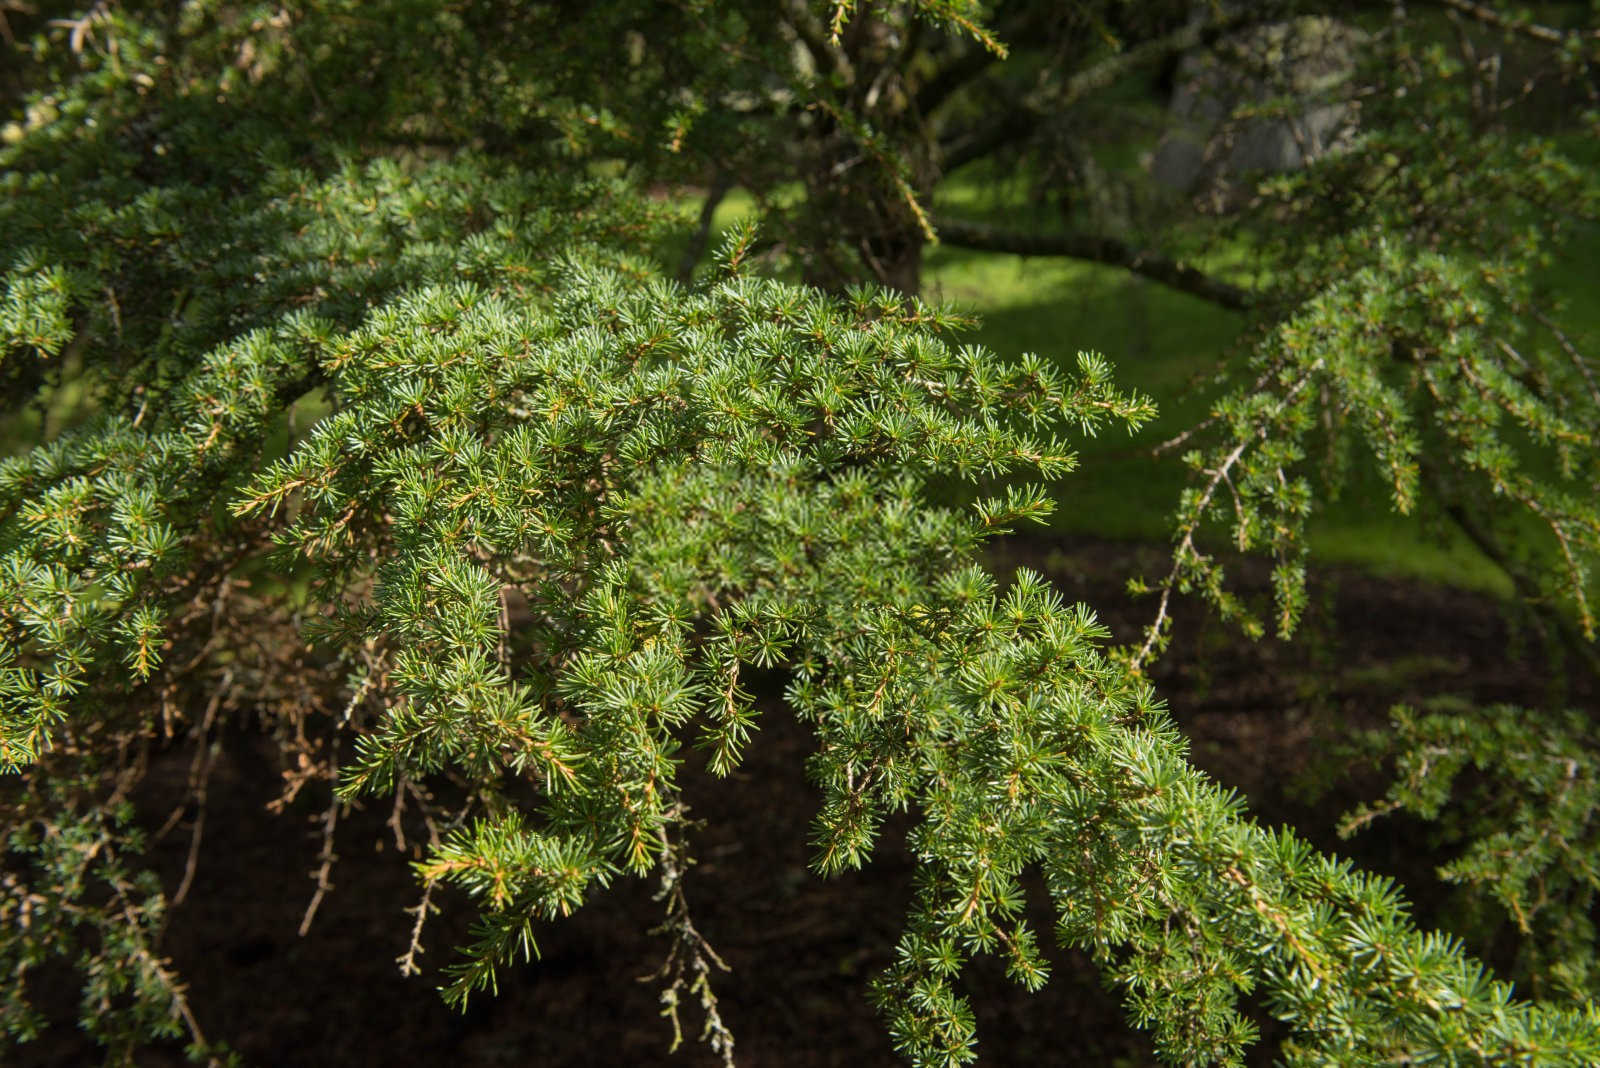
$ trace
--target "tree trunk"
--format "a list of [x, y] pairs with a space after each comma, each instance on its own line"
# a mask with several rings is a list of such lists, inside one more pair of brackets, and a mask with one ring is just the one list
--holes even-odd
[[[920, 275], [927, 238], [921, 220], [894, 178], [856, 142], [833, 133], [820, 147], [807, 180], [806, 218], [802, 222], [808, 254], [801, 270], [807, 282], [835, 292], [860, 281], [874, 282], [910, 296], [920, 293]], [[912, 167], [914, 192], [922, 205], [928, 204], [936, 173], [920, 130], [910, 129], [888, 144]]]
[[920, 291], [920, 278], [925, 240], [923, 233], [913, 222], [912, 228], [896, 233], [885, 233], [862, 239], [861, 256], [879, 282], [908, 296], [918, 295]]

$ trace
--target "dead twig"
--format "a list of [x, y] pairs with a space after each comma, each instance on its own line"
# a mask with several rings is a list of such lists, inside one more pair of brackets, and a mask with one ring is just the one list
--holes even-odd
[[233, 685], [233, 671], [231, 667], [225, 674], [221, 683], [213, 694], [197, 732], [198, 738], [197, 750], [190, 769], [189, 786], [190, 794], [196, 806], [196, 814], [183, 876], [171, 902], [173, 906], [182, 905], [190, 891], [197, 868], [199, 851], [203, 836], [207, 810], [208, 785], [220, 745], [208, 740], [220, 706]]
[[[726, 973], [732, 970], [693, 923], [683, 886], [683, 878], [692, 862], [682, 842], [672, 842], [664, 828], [657, 828], [657, 836], [662, 846], [659, 864], [660, 888], [653, 899], [667, 902], [667, 920], [650, 933], [667, 935], [673, 939], [667, 958], [656, 972], [637, 978], [641, 982], [669, 980], [661, 992], [662, 1015], [671, 1021], [674, 1033], [670, 1051], [678, 1050], [683, 1038], [680, 1010], [682, 995], [686, 993], [697, 997], [705, 1017], [700, 1037], [720, 1057], [725, 1068], [734, 1068], [734, 1036], [720, 1016], [718, 1001], [710, 984], [710, 971], [713, 966]], [[669, 816], [681, 816], [685, 809], [676, 805]]]
[[[309, 931], [317, 911], [327, 892], [333, 888], [330, 878], [331, 870], [338, 857], [334, 850], [334, 839], [340, 812], [345, 806], [334, 791], [329, 805], [323, 814], [322, 846], [318, 856], [319, 868], [314, 872], [317, 885], [298, 930], [299, 936], [304, 937]], [[329, 763], [332, 768], [337, 769], [336, 755]], [[336, 775], [336, 770], [329, 775], [331, 784]]]

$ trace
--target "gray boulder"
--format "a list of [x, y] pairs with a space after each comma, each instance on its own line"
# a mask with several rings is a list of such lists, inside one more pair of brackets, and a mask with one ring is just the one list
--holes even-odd
[[1332, 18], [1308, 16], [1267, 24], [1231, 35], [1203, 54], [1192, 54], [1182, 59], [1170, 108], [1173, 125], [1149, 158], [1150, 173], [1159, 184], [1187, 193], [1213, 193], [1221, 207], [1239, 195], [1239, 178], [1253, 172], [1281, 172], [1294, 169], [1352, 142], [1357, 109], [1342, 97], [1368, 34]]

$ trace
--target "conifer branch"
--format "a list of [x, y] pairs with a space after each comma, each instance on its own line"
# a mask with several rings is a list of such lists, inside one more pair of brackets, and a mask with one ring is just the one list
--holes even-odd
[[[716, 996], [710, 984], [711, 967], [728, 973], [731, 969], [692, 922], [683, 883], [690, 861], [683, 843], [670, 840], [664, 827], [657, 828], [659, 847], [657, 868], [661, 885], [652, 899], [667, 902], [667, 920], [651, 933], [664, 934], [671, 940], [667, 958], [657, 972], [638, 978], [642, 982], [670, 981], [661, 990], [662, 1015], [671, 1022], [674, 1037], [668, 1052], [675, 1052], [682, 1044], [681, 1001], [686, 994], [697, 998], [705, 1018], [700, 1037], [727, 1068], [734, 1068], [735, 1038], [722, 1019]], [[685, 810], [679, 804], [669, 814], [669, 819], [682, 824]]]
[[[1596, 960], [1583, 938], [1596, 895], [1592, 732], [1582, 718], [1501, 712], [1395, 718], [1406, 764], [1379, 810], [1439, 815], [1445, 793], [1492, 784], [1450, 878], [1503, 902], [1529, 950], [1527, 974], [1565, 1002], [1519, 1003], [1451, 938], [1418, 931], [1395, 887], [1253, 821], [1241, 801], [1199, 773], [1143, 674], [1168, 637], [1172, 591], [1193, 590], [1252, 635], [1265, 631], [1199, 545], [1216, 522], [1239, 550], [1270, 553], [1279, 633], [1289, 634], [1305, 605], [1306, 523], [1338, 475], [1307, 456], [1371, 455], [1397, 509], [1499, 500], [1552, 533], [1498, 551], [1550, 562], [1556, 588], [1585, 623], [1600, 541], [1595, 374], [1572, 342], [1525, 295], [1576, 217], [1596, 215], [1592, 175], [1534, 137], [1473, 123], [1485, 104], [1397, 19], [1358, 74], [1363, 146], [1259, 185], [1261, 272], [1283, 286], [1255, 292], [1118, 238], [945, 223], [952, 245], [1103, 262], [1253, 317], [1247, 354], [1217, 369], [1210, 418], [1157, 448], [1193, 445], [1159, 609], [1139, 649], [1106, 651], [1107, 630], [1026, 571], [1005, 586], [974, 563], [988, 538], [1052, 509], [1045, 483], [1076, 469], [1075, 436], [1143, 425], [1154, 409], [1097, 355], [1004, 357], [951, 339], [959, 318], [900, 293], [841, 285], [834, 295], [759, 275], [749, 226], [732, 235], [711, 278], [692, 279], [721, 183], [703, 205], [679, 285], [651, 258], [683, 224], [647, 192], [723, 169], [767, 204], [795, 177], [807, 223], [780, 235], [802, 269], [854, 255], [911, 289], [939, 172], [936, 122], [965, 90], [1014, 84], [979, 53], [928, 50], [911, 21], [1001, 50], [977, 0], [919, 0], [844, 27], [861, 5], [759, 4], [515, 7], [464, 0], [417, 51], [412, 19], [350, 21], [316, 2], [271, 20], [181, 20], [129, 4], [56, 28], [70, 58], [33, 52], [10, 85], [37, 89], [0, 149], [0, 362], [22, 405], [81, 390], [84, 420], [49, 418], [41, 444], [0, 461], [0, 759], [21, 786], [1, 793], [0, 1023], [9, 1042], [41, 1026], [22, 981], [39, 960], [79, 961], [80, 1025], [116, 1059], [187, 1030], [199, 1056], [213, 1054], [157, 941], [168, 913], [155, 872], [133, 872], [137, 785], [148, 751], [200, 707], [189, 783], [201, 802], [174, 905], [195, 892], [212, 748], [222, 708], [248, 701], [292, 764], [273, 812], [315, 781], [331, 785], [305, 935], [329, 889], [344, 806], [380, 794], [388, 824], [424, 884], [397, 967], [415, 974], [437, 884], [464, 890], [478, 917], [441, 987], [456, 1007], [536, 955], [539, 925], [560, 922], [619, 878], [655, 876], [670, 948], [658, 979], [675, 1043], [684, 1001], [698, 999], [711, 1052], [731, 1064], [734, 1044], [709, 979], [725, 966], [689, 911], [680, 746], [696, 739], [728, 786], [762, 720], [746, 667], [784, 676], [786, 710], [815, 735], [813, 865], [824, 873], [867, 863], [890, 816], [903, 813], [918, 875], [896, 956], [873, 988], [898, 1051], [921, 1064], [959, 1063], [974, 1056], [975, 1017], [958, 979], [974, 954], [991, 953], [1030, 991], [1050, 970], [1027, 918], [1031, 880], [1042, 876], [1061, 941], [1088, 952], [1167, 1061], [1239, 1062], [1256, 1035], [1245, 1005], [1263, 1005], [1286, 1024], [1282, 1056], [1311, 1063], [1600, 1062]], [[1017, 41], [1038, 89], [943, 142], [946, 168], [1034, 135], [1061, 107], [1237, 25], [1162, 22], [1130, 7], [1116, 29], [1149, 30], [1086, 60], [1048, 17]], [[1562, 38], [1467, 0], [1444, 6], [1583, 68], [1594, 19]], [[222, 607], [242, 574], [264, 573], [258, 619]], [[1004, 491], [957, 508], [942, 487], [991, 479]], [[668, 30], [617, 55], [617, 32], [649, 17]], [[1520, 588], [1581, 637], [1526, 567]], [[467, 799], [447, 822], [433, 791]], [[81, 382], [40, 370], [69, 357]]]
[[1059, 256], [1116, 266], [1234, 311], [1249, 311], [1260, 303], [1260, 294], [1216, 278], [1193, 267], [1150, 250], [1141, 249], [1111, 237], [1070, 233], [1056, 234], [1027, 233], [937, 216], [933, 221], [940, 241], [956, 247], [1024, 256]]
[[786, 21], [803, 44], [817, 67], [833, 77], [841, 89], [847, 89], [855, 84], [856, 75], [853, 63], [837, 39], [837, 34], [824, 25], [802, 0], [783, 0], [782, 7]]
[[415, 917], [406, 950], [395, 959], [401, 975], [407, 977], [420, 974], [421, 970], [416, 958], [422, 954], [421, 940], [428, 915], [437, 911], [437, 906], [432, 905], [431, 897], [437, 882], [433, 880], [425, 880], [422, 898], [416, 905], [405, 910]]
[[316, 884], [315, 891], [307, 906], [297, 932], [300, 937], [305, 937], [310, 930], [316, 914], [327, 892], [333, 888], [330, 878], [332, 868], [339, 858], [334, 851], [334, 841], [340, 810], [346, 804], [334, 793], [323, 815], [321, 834], [321, 847], [317, 858], [319, 865], [313, 874]]
[[1562, 44], [1568, 41], [1600, 41], [1600, 30], [1564, 30], [1539, 23], [1525, 17], [1508, 17], [1495, 9], [1472, 0], [1428, 0], [1451, 11], [1467, 17], [1498, 30], [1517, 34], [1545, 44]]
[[[1247, 5], [1241, 12], [1208, 21], [1189, 22], [1169, 33], [1134, 44], [1077, 71], [1046, 91], [1040, 99], [1013, 99], [1000, 119], [992, 118], [971, 130], [943, 136], [939, 159], [946, 175], [1031, 136], [1052, 117], [1059, 116], [1081, 100], [1112, 85], [1131, 72], [1156, 65], [1261, 21], [1264, 16]], [[945, 67], [929, 84], [925, 99], [919, 94], [920, 113], [928, 114], [966, 81], [981, 74], [992, 66], [974, 58]]]

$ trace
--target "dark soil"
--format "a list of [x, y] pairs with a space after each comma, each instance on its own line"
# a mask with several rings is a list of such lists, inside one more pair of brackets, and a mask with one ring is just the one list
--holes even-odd
[[[661, 917], [650, 882], [625, 879], [565, 922], [540, 926], [538, 962], [501, 972], [499, 997], [476, 999], [464, 1015], [444, 1008], [429, 978], [402, 979], [393, 961], [404, 949], [419, 888], [393, 843], [384, 803], [353, 811], [340, 822], [334, 883], [307, 938], [296, 935], [313, 888], [324, 794], [278, 817], [264, 810], [283, 782], [264, 738], [232, 737], [211, 779], [206, 838], [189, 898], [174, 910], [164, 949], [191, 985], [191, 1004], [208, 1034], [224, 1039], [252, 1065], [669, 1065], [679, 1068], [719, 1063], [696, 1039], [698, 1008], [686, 1007], [684, 1045], [670, 1056], [671, 1025], [659, 1016], [658, 984], [636, 980], [658, 969], [668, 947], [648, 931]], [[1382, 790], [1376, 770], [1347, 766], [1332, 791], [1310, 801], [1302, 782], [1320, 777], [1342, 738], [1383, 723], [1389, 705], [1449, 693], [1477, 702], [1594, 704], [1593, 679], [1552, 695], [1540, 644], [1508, 623], [1506, 606], [1478, 595], [1335, 570], [1312, 576], [1312, 607], [1296, 642], [1244, 642], [1193, 604], [1178, 604], [1176, 640], [1153, 680], [1191, 740], [1195, 763], [1248, 795], [1263, 822], [1293, 824], [1313, 841], [1405, 881], [1424, 923], [1436, 922], [1441, 901], [1425, 830], [1395, 819], [1346, 844], [1332, 834], [1339, 813]], [[905, 827], [890, 827], [874, 862], [862, 871], [824, 881], [808, 871], [808, 830], [816, 795], [801, 773], [810, 738], [775, 705], [731, 783], [689, 770], [685, 794], [704, 827], [695, 840], [700, 863], [687, 883], [697, 925], [733, 969], [714, 981], [743, 1066], [889, 1065], [895, 1058], [865, 994], [869, 980], [889, 961], [911, 889], [911, 868], [900, 843]], [[965, 982], [979, 1017], [981, 1064], [1153, 1064], [1148, 1040], [1124, 1026], [1119, 1004], [1081, 954], [1055, 951], [1053, 980], [1030, 996], [980, 960]], [[1122, 592], [1128, 574], [1161, 574], [1161, 548], [1032, 539], [1000, 545], [993, 563], [1044, 570], [1070, 598], [1094, 605], [1119, 639], [1130, 641], [1155, 608]], [[65, 1023], [25, 1050], [24, 1065], [79, 1065], [101, 1057]], [[157, 824], [183, 789], [190, 754], [173, 750], [153, 772], [141, 804]], [[450, 898], [429, 926], [425, 966], [447, 963], [472, 916], [464, 900]], [[170, 893], [183, 874], [189, 837], [182, 825], [151, 850]], [[181, 1064], [175, 1049], [151, 1051], [140, 1063]], [[1237, 576], [1264, 589], [1265, 571], [1243, 564]], [[1271, 1021], [1258, 1059], [1271, 1059]], [[1051, 918], [1042, 908], [1033, 921], [1048, 932]]]

